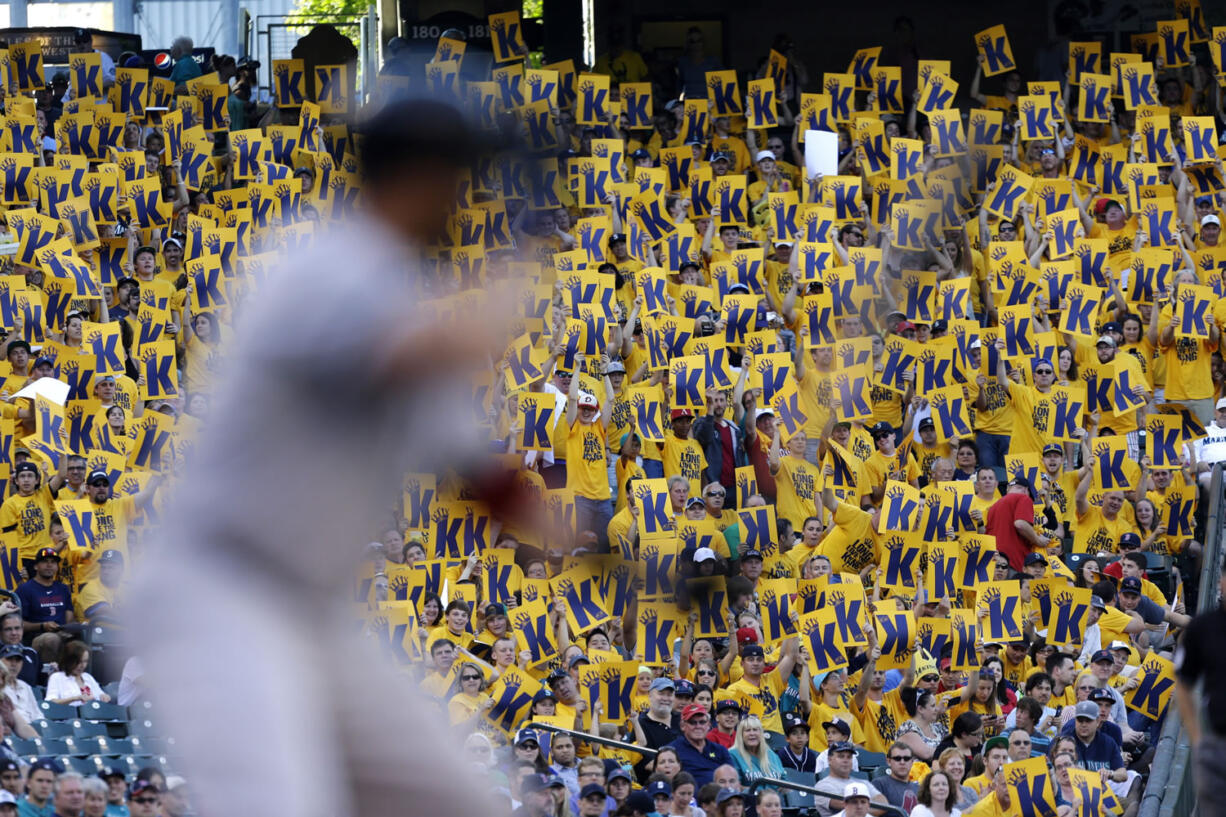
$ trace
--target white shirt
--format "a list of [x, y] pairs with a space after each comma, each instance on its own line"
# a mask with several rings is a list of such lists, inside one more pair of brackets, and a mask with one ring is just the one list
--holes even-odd
[[[909, 817], [935, 817], [931, 809], [923, 804], [917, 804], [910, 813]], [[959, 809], [955, 808], [951, 810], [951, 817], [960, 817], [961, 813]]]
[[72, 677], [61, 671], [52, 674], [48, 681], [45, 699], [49, 701], [63, 701], [68, 700], [70, 705], [75, 705], [77, 698], [84, 700], [84, 695], [88, 692], [89, 700], [98, 699], [102, 689], [100, 684], [87, 672], [82, 674], [81, 685]]
[[5, 687], [4, 692], [13, 704], [16, 711], [28, 722], [32, 722], [41, 718], [42, 715], [32, 688], [25, 682], [17, 678], [15, 685]]
[[1216, 420], [1205, 427], [1208, 436], [1192, 443], [1197, 461], [1213, 464], [1222, 461], [1226, 461], [1226, 428], [1218, 427]]

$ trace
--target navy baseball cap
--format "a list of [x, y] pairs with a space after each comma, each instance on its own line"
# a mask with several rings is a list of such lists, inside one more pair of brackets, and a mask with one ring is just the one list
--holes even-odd
[[839, 752], [855, 752], [855, 747], [850, 741], [839, 741], [830, 745], [828, 749], [830, 753]]
[[4, 659], [12, 657], [25, 659], [24, 647], [20, 644], [8, 644], [0, 648], [0, 659]]
[[1091, 663], [1109, 662], [1114, 664], [1114, 658], [1109, 649], [1100, 649], [1093, 654]]
[[109, 473], [100, 469], [90, 472], [86, 480], [86, 484], [93, 485], [98, 482], [105, 482], [109, 487], [110, 481]]
[[[542, 791], [548, 788], [549, 781], [546, 775], [539, 773], [532, 773], [524, 777], [520, 784], [520, 790], [525, 793]], [[135, 794], [135, 783], [133, 789], [133, 794]]]
[[1088, 699], [1092, 701], [1110, 703], [1114, 704], [1115, 699], [1111, 692], [1105, 688], [1095, 688], [1088, 694]]
[[[99, 772], [97, 776], [102, 779], [106, 780], [117, 777], [126, 780], [126, 774], [120, 767], [111, 765], [112, 766], [104, 766]], [[0, 766], [0, 770], [4, 769]]]
[[695, 689], [693, 684], [690, 681], [682, 679], [677, 681], [675, 684], [675, 693], [677, 696], [688, 697], [694, 697], [695, 693]]
[[758, 644], [751, 644], [741, 648], [740, 652], [742, 659], [752, 657], [764, 657], [764, 650], [762, 646]]
[[725, 698], [716, 702], [714, 708], [715, 713], [718, 714], [723, 711], [733, 710], [739, 713], [741, 712], [741, 706], [735, 699], [729, 698]]
[[1121, 550], [1127, 548], [1131, 549], [1141, 547], [1142, 541], [1138, 534], [1129, 532], [1122, 534], [1119, 540], [1118, 545]]
[[1028, 566], [1034, 564], [1040, 564], [1047, 565], [1048, 561], [1043, 554], [1036, 552], [1032, 552], [1025, 557], [1024, 561], [1024, 565]]
[[783, 730], [785, 734], [790, 733], [793, 729], [802, 728], [809, 730], [809, 725], [807, 720], [791, 712], [783, 714]]
[[588, 783], [580, 790], [579, 799], [587, 799], [588, 797], [597, 796], [604, 798], [608, 796], [604, 787], [598, 783]]
[[536, 730], [524, 728], [520, 730], [515, 737], [514, 745], [519, 746], [529, 741], [536, 742], [539, 746], [539, 736]]
[[657, 780], [646, 786], [645, 791], [652, 797], [663, 796], [668, 797], [672, 797], [672, 790], [670, 785], [665, 780]]
[[1120, 586], [1120, 593], [1141, 594], [1142, 590], [1142, 584], [1140, 578], [1133, 576], [1122, 579]]
[[36, 553], [36, 562], [48, 559], [59, 561], [60, 557], [55, 549], [50, 547], [45, 547], [39, 549]]

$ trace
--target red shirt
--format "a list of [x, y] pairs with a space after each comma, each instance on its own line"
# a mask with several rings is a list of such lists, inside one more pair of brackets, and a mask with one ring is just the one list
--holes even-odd
[[1015, 571], [1022, 571], [1025, 557], [1030, 551], [1028, 544], [1021, 537], [1013, 523], [1019, 519], [1033, 525], [1034, 517], [1034, 507], [1028, 493], [1007, 493], [1007, 494], [991, 506], [988, 512], [986, 523], [986, 533], [995, 537], [998, 552], [1005, 554], [1008, 558], [1010, 566]]
[[774, 502], [776, 493], [775, 477], [771, 472], [769, 466], [769, 442], [761, 432], [756, 435], [754, 443], [747, 445], [747, 451], [750, 462], [753, 466], [759, 494], [763, 496], [768, 502]]
[[724, 733], [716, 729], [711, 729], [705, 738], [712, 743], [716, 743], [727, 748], [731, 748], [735, 740], [735, 734], [730, 734]]

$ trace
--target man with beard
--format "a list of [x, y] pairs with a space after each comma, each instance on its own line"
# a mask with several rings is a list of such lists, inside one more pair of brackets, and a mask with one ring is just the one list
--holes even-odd
[[704, 474], [705, 484], [717, 483], [723, 486], [727, 494], [733, 494], [735, 487], [735, 468], [748, 464], [742, 432], [737, 424], [724, 417], [728, 407], [727, 395], [723, 390], [713, 389], [707, 392], [707, 413], [694, 420], [692, 424], [692, 436], [703, 448], [707, 464]]

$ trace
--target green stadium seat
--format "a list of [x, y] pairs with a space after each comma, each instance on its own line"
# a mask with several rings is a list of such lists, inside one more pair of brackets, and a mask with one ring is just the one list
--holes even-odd
[[70, 738], [43, 738], [41, 741], [42, 747], [41, 751], [46, 754], [51, 755], [65, 755], [76, 754], [72, 750], [75, 746], [75, 742]]
[[97, 701], [91, 701], [80, 706], [79, 711], [81, 719], [96, 721], [128, 721], [128, 714], [127, 709], [116, 704], [104, 703]]
[[74, 728], [72, 722], [64, 721], [45, 721], [45, 726], [37, 730], [41, 738], [61, 738], [75, 736]]
[[78, 718], [78, 712], [76, 707], [44, 701], [40, 706], [44, 717], [48, 720], [57, 721], [74, 720]]
[[161, 731], [159, 727], [150, 719], [133, 719], [128, 725], [129, 735], [133, 737], [150, 737], [159, 735]]
[[10, 736], [7, 740], [14, 752], [19, 755], [37, 755], [41, 750], [42, 744], [41, 739], [26, 739]]
[[76, 750], [72, 754], [83, 756], [90, 756], [114, 754], [114, 752], [108, 751], [108, 745], [105, 737], [78, 737], [73, 739], [75, 744]]
[[52, 722], [44, 719], [38, 719], [30, 722], [30, 725], [41, 734]]
[[108, 737], [108, 730], [104, 723], [90, 721], [78, 720], [72, 722], [71, 726], [73, 735], [78, 738], [93, 737]]
[[140, 739], [120, 738], [108, 738], [106, 742], [107, 751], [103, 753], [110, 755], [131, 755], [138, 754], [143, 747], [143, 743]]
[[67, 765], [74, 771], [85, 777], [92, 777], [97, 775], [101, 768], [101, 764], [99, 758], [95, 757], [71, 757], [67, 759]]
[[[781, 787], [780, 791], [785, 809], [799, 809], [802, 813], [815, 808], [814, 794]], [[784, 768], [784, 780], [811, 787], [815, 785], [817, 779], [813, 773]]]

